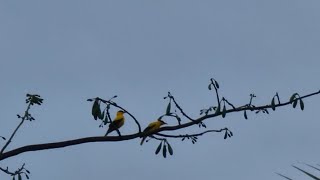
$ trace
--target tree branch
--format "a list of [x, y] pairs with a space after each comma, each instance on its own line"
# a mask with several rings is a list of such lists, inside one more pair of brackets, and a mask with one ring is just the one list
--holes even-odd
[[177, 108], [178, 108], [182, 115], [189, 119], [190, 121], [194, 121], [194, 119], [193, 119], [185, 113], [178, 103], [177, 103], [175, 99], [171, 94], [172, 93], [168, 92], [168, 96], [174, 103]]
[[12, 141], [13, 137], [14, 137], [18, 130], [24, 122], [27, 117], [29, 116], [29, 112], [31, 105], [31, 100], [28, 105], [24, 115], [21, 119], [21, 121], [12, 134], [6, 143], [3, 147], [0, 152], [0, 154], [3, 154], [4, 151], [7, 147]]
[[[122, 137], [116, 136], [111, 136], [103, 137], [105, 136], [93, 137], [89, 137], [71, 140], [52, 143], [37, 144], [33, 145], [29, 145], [14, 149], [6, 152], [0, 155], [0, 161], [8, 158], [25, 152], [51, 149], [60, 148], [81, 144], [95, 142], [119, 141], [122, 141], [134, 139], [164, 131], [172, 131], [185, 128], [199, 123], [207, 119], [216, 117], [222, 115], [222, 112], [218, 113], [205, 115], [193, 121], [185, 123], [180, 125], [172, 126], [166, 126], [158, 129], [152, 132], [144, 132], [121, 136]], [[226, 110], [226, 113], [239, 112], [239, 111], [252, 110], [250, 111], [265, 109], [269, 109], [273, 107], [270, 105], [262, 105], [264, 106], [250, 107], [243, 107], [243, 106], [233, 109]], [[320, 94], [320, 91], [305, 95], [299, 98], [302, 99], [319, 94]], [[289, 101], [288, 102], [276, 104], [275, 107], [280, 107], [285, 106], [293, 102]]]
[[26, 175], [31, 173], [25, 168], [25, 163], [23, 163], [23, 165], [14, 172], [9, 171], [8, 167], [5, 169], [1, 167], [0, 166], [0, 170], [7, 174], [8, 174], [14, 177], [14, 176], [19, 175], [17, 176], [21, 176], [21, 174], [25, 174], [28, 178], [28, 175]]
[[9, 171], [7, 166], [6, 170], [5, 168], [4, 170], [1, 166], [0, 169], [0, 170], [7, 174], [12, 175], [12, 176], [15, 175], [14, 173]]
[[216, 132], [228, 131], [230, 129], [226, 128], [222, 128], [224, 129], [216, 130], [208, 130], [201, 133], [192, 134], [178, 135], [171, 135], [159, 133], [156, 133], [156, 135], [169, 138], [182, 138], [194, 136], [194, 137], [199, 136], [201, 136], [207, 133]]

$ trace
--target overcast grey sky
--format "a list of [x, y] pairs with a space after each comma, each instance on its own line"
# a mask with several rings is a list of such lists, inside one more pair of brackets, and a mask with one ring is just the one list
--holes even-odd
[[[305, 94], [319, 90], [320, 22], [320, 2], [315, 0], [298, 1], [294, 0], [278, 0], [258, 1], [254, 0], [182, 1], [95, 1], [35, 0], [21, 1], [0, 1], [0, 94], [2, 103], [0, 117], [1, 122], [0, 135], [8, 137], [19, 122], [15, 115], [25, 110], [24, 98], [26, 93], [39, 93], [45, 100], [43, 106], [31, 109], [36, 121], [24, 124], [9, 149], [29, 144], [66, 140], [83, 137], [104, 135], [106, 129], [98, 128], [99, 123], [93, 120], [90, 114], [91, 103], [85, 102], [87, 98], [97, 97], [108, 98], [118, 94], [117, 102], [136, 115], [143, 127], [165, 112], [166, 102], [163, 98], [170, 90], [182, 106], [193, 117], [198, 117], [199, 110], [215, 103], [214, 95], [206, 89], [211, 76], [220, 81], [220, 93], [237, 106], [248, 103], [250, 93], [255, 93], [257, 97], [254, 102], [258, 104], [269, 104], [272, 97], [277, 91], [283, 101], [288, 100], [291, 94], [296, 93]], [[312, 164], [319, 163], [319, 104], [320, 96], [305, 100], [305, 111], [286, 107], [279, 109], [268, 116], [248, 113], [249, 120], [245, 121], [241, 113], [228, 115], [226, 119], [217, 118], [206, 121], [207, 126], [214, 129], [227, 127], [234, 132], [234, 137], [223, 141], [223, 134], [208, 134], [200, 138], [197, 144], [170, 139], [175, 154], [165, 159], [161, 156], [153, 154], [159, 142], [150, 142], [141, 147], [138, 140], [115, 143], [94, 143], [47, 151], [25, 153], [1, 162], [0, 166], [15, 169], [25, 162], [30, 171], [32, 180], [81, 179], [154, 179], [152, 180], [173, 179], [193, 180], [198, 179], [217, 179], [221, 180], [244, 179], [261, 180], [282, 179], [273, 173], [279, 172], [298, 179], [308, 179], [303, 175], [289, 166], [298, 161]], [[123, 134], [133, 133], [137, 129], [129, 118], [122, 130]], [[10, 179], [7, 175], [0, 173], [0, 179]], [[175, 121], [166, 119], [168, 123], [174, 125]], [[191, 132], [199, 128], [190, 128]]]

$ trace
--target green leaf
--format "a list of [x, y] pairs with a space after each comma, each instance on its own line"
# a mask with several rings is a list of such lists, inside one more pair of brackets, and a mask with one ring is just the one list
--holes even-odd
[[213, 89], [211, 87], [211, 82], [208, 87], [209, 90]]
[[158, 154], [160, 152], [162, 145], [162, 140], [161, 142], [157, 148], [155, 152], [155, 154]]
[[167, 148], [166, 144], [164, 144], [163, 147], [163, 157], [166, 158]]
[[167, 106], [166, 111], [166, 115], [169, 115], [170, 114], [171, 106], [171, 99]]
[[22, 178], [21, 174], [18, 174], [18, 180], [22, 180]]
[[298, 93], [294, 93], [290, 98], [290, 102], [294, 102], [293, 101], [295, 98], [297, 94], [298, 96]]
[[25, 175], [28, 180], [29, 178], [29, 177], [26, 173]]
[[203, 123], [202, 122], [202, 127], [207, 128], [205, 124]]
[[217, 81], [215, 79], [214, 81], [217, 89], [219, 89], [219, 85]]
[[100, 112], [98, 118], [99, 116], [99, 119], [103, 120], [105, 115], [105, 111], [101, 112], [103, 113]]
[[226, 130], [224, 137], [224, 139], [226, 139], [228, 135], [227, 131]]
[[99, 102], [100, 101], [96, 99], [93, 104], [92, 109], [92, 114], [95, 120], [97, 120], [97, 118], [100, 114], [101, 112]]
[[224, 105], [222, 113], [222, 117], [225, 118], [226, 114], [226, 106]]
[[170, 155], [173, 155], [173, 150], [170, 144], [167, 142], [168, 147], [168, 151]]
[[300, 101], [300, 106], [301, 110], [304, 110], [304, 104], [301, 98]]
[[293, 103], [293, 108], [296, 108], [298, 100], [296, 98]]
[[248, 119], [246, 111], [244, 111], [244, 115], [245, 119]]
[[275, 100], [273, 96], [271, 103], [271, 107], [274, 112], [276, 108], [275, 105]]

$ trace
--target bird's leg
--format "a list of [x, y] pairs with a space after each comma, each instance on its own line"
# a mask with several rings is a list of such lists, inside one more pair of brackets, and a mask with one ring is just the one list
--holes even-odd
[[116, 128], [116, 130], [119, 136], [121, 137], [121, 134], [118, 128]]

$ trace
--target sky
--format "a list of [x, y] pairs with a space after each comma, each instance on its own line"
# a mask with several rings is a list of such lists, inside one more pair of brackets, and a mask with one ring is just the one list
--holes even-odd
[[[36, 120], [32, 122], [26, 122], [16, 135], [8, 150], [26, 145], [59, 141], [85, 137], [105, 135], [106, 128], [99, 128], [99, 122], [93, 120], [91, 113], [91, 103], [85, 99], [97, 97], [108, 99], [117, 94], [116, 102], [132, 113], [144, 127], [165, 112], [167, 101], [162, 98], [170, 91], [186, 112], [194, 118], [199, 117], [199, 110], [216, 104], [215, 95], [207, 89], [210, 78], [214, 78], [220, 83], [220, 94], [237, 106], [248, 104], [251, 92], [257, 96], [254, 100], [255, 105], [269, 104], [277, 91], [284, 103], [295, 91], [302, 95], [319, 91], [320, 43], [320, 2], [315, 0], [300, 1], [296, 0], [242, 1], [233, 0], [199, 1], [184, 0], [166, 1], [83, 1], [10, 0], [0, 2], [0, 97], [2, 102], [0, 114], [0, 135], [8, 138], [19, 122], [15, 115], [24, 112], [26, 105], [24, 101], [26, 93], [40, 94], [45, 100], [43, 105], [33, 107], [31, 111]], [[175, 179], [192, 180], [197, 178], [226, 180], [237, 179], [259, 180], [282, 179], [275, 171], [296, 179], [307, 179], [307, 177], [290, 166], [294, 164], [316, 174], [320, 174], [297, 162], [303, 162], [314, 165], [320, 162], [317, 158], [320, 152], [319, 133], [320, 122], [318, 113], [320, 96], [315, 96], [305, 100], [305, 110], [294, 109], [290, 106], [277, 109], [269, 115], [248, 113], [249, 120], [245, 120], [242, 113], [228, 114], [224, 120], [220, 117], [206, 120], [207, 129], [219, 129], [227, 127], [235, 134], [231, 139], [223, 140], [223, 134], [215, 133], [203, 135], [194, 146], [190, 141], [169, 140], [175, 154], [166, 158], [153, 154], [159, 143], [153, 140], [140, 147], [138, 139], [121, 142], [91, 143], [58, 149], [24, 153], [0, 162], [0, 166], [14, 170], [25, 163], [32, 180], [84, 179]], [[122, 134], [136, 133], [137, 128], [128, 116], [126, 123], [121, 130]], [[193, 126], [181, 132], [200, 132], [204, 130]], [[175, 120], [166, 118], [168, 125], [177, 125]], [[5, 174], [0, 172], [0, 179], [11, 179]]]

